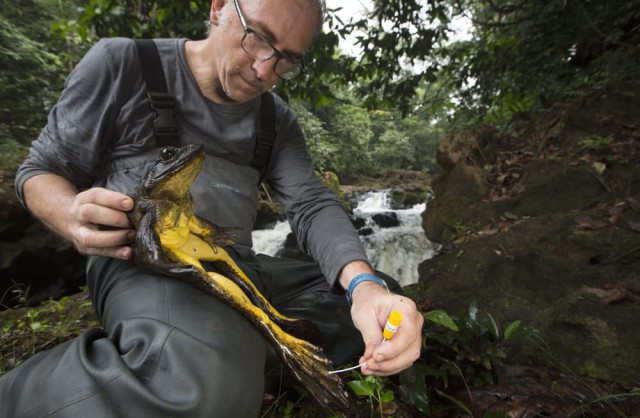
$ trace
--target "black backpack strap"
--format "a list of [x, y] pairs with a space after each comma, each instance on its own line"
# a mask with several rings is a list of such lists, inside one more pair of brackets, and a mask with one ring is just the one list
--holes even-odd
[[169, 94], [159, 53], [155, 42], [151, 39], [134, 39], [136, 45], [144, 81], [147, 88], [147, 95], [151, 103], [151, 108], [154, 113], [154, 131], [158, 147], [174, 146], [178, 147], [182, 144], [174, 117], [175, 101], [173, 96]]
[[276, 137], [275, 122], [275, 103], [273, 95], [268, 92], [262, 94], [261, 101], [261, 109], [260, 124], [255, 145], [253, 159], [250, 165], [259, 172], [259, 184], [263, 181], [269, 162], [274, 142]]

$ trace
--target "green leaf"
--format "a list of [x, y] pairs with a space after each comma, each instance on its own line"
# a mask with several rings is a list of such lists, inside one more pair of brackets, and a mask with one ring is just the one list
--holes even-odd
[[[400, 375], [400, 389], [402, 392], [404, 398], [408, 399], [409, 403], [414, 406], [425, 415], [430, 413], [429, 402], [426, 380], [426, 375], [428, 371], [432, 375], [438, 373], [432, 369], [428, 370], [425, 364], [417, 362], [405, 372]], [[446, 381], [446, 375], [441, 379]]]
[[487, 357], [483, 357], [481, 361], [481, 363], [484, 367], [485, 369], [490, 370], [492, 369], [492, 364], [491, 359]]
[[507, 340], [511, 339], [517, 336], [516, 334], [520, 326], [521, 322], [520, 320], [516, 320], [509, 324], [505, 330], [504, 335], [504, 339]]
[[447, 313], [443, 310], [434, 310], [424, 314], [424, 318], [437, 324], [441, 326], [445, 327], [454, 331], [459, 331], [459, 327], [453, 318]]
[[358, 396], [368, 396], [370, 397], [374, 395], [374, 391], [370, 384], [362, 380], [355, 380], [350, 382], [349, 380], [348, 385], [354, 393]]
[[380, 403], [386, 403], [390, 402], [394, 400], [394, 395], [393, 391], [389, 390], [382, 395], [380, 399], [379, 398]]
[[44, 327], [42, 323], [40, 322], [34, 322], [30, 324], [30, 328], [32, 332], [37, 332], [43, 329]]
[[488, 329], [495, 338], [499, 338], [500, 334], [499, 328], [496, 321], [495, 320], [491, 314], [487, 313], [486, 325]]

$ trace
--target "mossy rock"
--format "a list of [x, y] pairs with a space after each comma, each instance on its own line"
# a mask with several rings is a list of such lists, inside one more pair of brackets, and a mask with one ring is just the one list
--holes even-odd
[[[433, 300], [437, 307], [454, 313], [465, 309], [471, 301], [477, 301], [478, 308], [491, 313], [503, 324], [518, 320], [537, 329], [546, 346], [528, 346], [517, 360], [533, 359], [546, 364], [552, 356], [575, 373], [631, 384], [637, 377], [637, 366], [640, 362], [640, 335], [635, 331], [640, 308], [637, 302], [640, 298], [640, 252], [629, 251], [640, 246], [640, 234], [632, 230], [623, 222], [609, 225], [599, 230], [581, 228], [576, 213], [558, 213], [517, 220], [505, 230], [493, 235], [477, 236], [456, 246], [450, 246], [446, 252], [420, 264], [420, 293]], [[595, 209], [580, 215], [596, 218], [600, 212]]]
[[350, 208], [350, 204], [344, 194], [340, 188], [340, 182], [338, 177], [336, 173], [329, 171], [323, 171], [319, 176], [323, 183], [325, 185], [335, 192], [336, 195], [345, 208]]
[[285, 219], [285, 217], [282, 206], [277, 202], [263, 198], [259, 200], [257, 216], [256, 220], [254, 223], [254, 229], [270, 229], [274, 227], [277, 222]]
[[416, 187], [406, 188], [395, 188], [391, 189], [390, 194], [391, 205], [392, 209], [404, 209], [412, 207], [418, 204], [425, 203], [427, 199], [427, 195], [430, 187], [426, 185], [421, 188]]
[[432, 183], [434, 198], [429, 204], [423, 214], [423, 227], [429, 240], [440, 243], [448, 243], [469, 231], [481, 227], [492, 220], [492, 209], [478, 204], [487, 193], [489, 189], [483, 180], [482, 173], [478, 168], [466, 165], [457, 165], [447, 174], [436, 178]]

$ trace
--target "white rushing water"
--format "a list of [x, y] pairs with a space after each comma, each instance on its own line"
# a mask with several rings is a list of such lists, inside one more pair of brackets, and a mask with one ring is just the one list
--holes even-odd
[[288, 221], [278, 221], [273, 229], [263, 230], [255, 230], [252, 232], [253, 248], [256, 253], [261, 253], [273, 256], [283, 247], [286, 240], [287, 235], [292, 232]]
[[[392, 210], [387, 191], [368, 192], [360, 198], [354, 212], [355, 217], [364, 219], [366, 225], [362, 228], [370, 228], [374, 232], [369, 235], [360, 236], [367, 255], [374, 268], [392, 276], [403, 286], [418, 282], [418, 266], [421, 262], [434, 256], [439, 246], [427, 240], [421, 225], [421, 214], [425, 209], [426, 204], [419, 204], [408, 209]], [[253, 231], [254, 251], [274, 256], [282, 247], [291, 230], [287, 221], [277, 223], [273, 230], [259, 230]], [[373, 216], [377, 214], [390, 214], [395, 213], [400, 225], [393, 227], [381, 228], [373, 221]]]

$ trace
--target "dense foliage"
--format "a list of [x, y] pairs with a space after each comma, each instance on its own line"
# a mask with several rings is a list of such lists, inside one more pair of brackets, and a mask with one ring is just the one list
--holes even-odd
[[7, 2], [2, 3], [3, 12], [0, 16], [0, 47], [3, 52], [0, 56], [0, 93], [2, 100], [0, 107], [0, 138], [18, 138], [35, 133], [36, 126], [42, 125], [47, 107], [55, 97], [50, 85], [56, 84], [60, 62], [56, 55], [48, 50], [44, 38], [47, 32], [37, 25], [48, 18], [31, 3], [33, 13], [28, 20], [19, 9]]
[[0, 23], [0, 113], [0, 161], [13, 163], [2, 167], [9, 170], [15, 165], [14, 160], [23, 158], [26, 144], [36, 137], [45, 122], [49, 108], [53, 105], [62, 87], [66, 74], [77, 60], [83, 48], [77, 36], [59, 37], [55, 31], [55, 24], [73, 17], [77, 11], [73, 4], [51, 0], [24, 0], [18, 3], [5, 0], [1, 0]]
[[[614, 0], [605, 2], [588, 0], [512, 0], [500, 2], [464, 0], [455, 5], [459, 13], [466, 13], [473, 22], [476, 36], [470, 41], [457, 43], [442, 50], [449, 59], [442, 72], [448, 74], [462, 87], [459, 91], [462, 107], [476, 112], [470, 119], [479, 119], [498, 124], [508, 122], [511, 118], [531, 109], [547, 108], [574, 95], [595, 84], [636, 78], [640, 69], [640, 0]], [[472, 80], [467, 87], [461, 83]]]
[[[549, 105], [568, 96], [593, 83], [632, 78], [638, 75], [640, 54], [640, 0], [614, 0], [605, 2], [588, 0], [451, 0], [436, 2], [420, 0], [404, 0], [397, 2], [374, 0], [371, 14], [354, 21], [352, 27], [362, 32], [357, 41], [364, 51], [355, 78], [369, 81], [360, 85], [359, 91], [370, 105], [377, 104], [382, 99], [391, 102], [405, 112], [413, 112], [422, 105], [451, 105], [441, 96], [448, 93], [458, 104], [456, 115], [465, 119], [494, 121], [498, 118], [507, 119], [515, 113]], [[471, 31], [468, 37], [461, 37], [451, 31], [465, 22]], [[416, 89], [430, 86], [432, 93], [421, 100], [415, 96]]]

